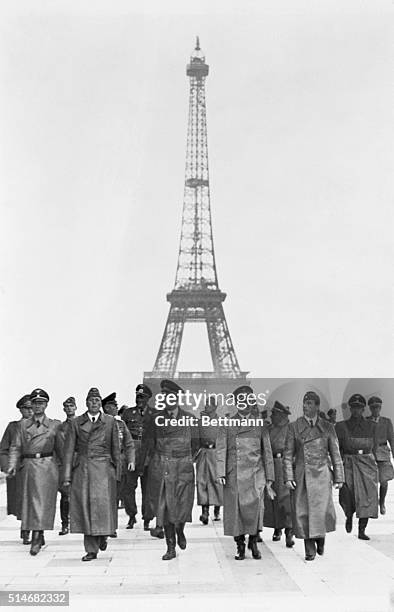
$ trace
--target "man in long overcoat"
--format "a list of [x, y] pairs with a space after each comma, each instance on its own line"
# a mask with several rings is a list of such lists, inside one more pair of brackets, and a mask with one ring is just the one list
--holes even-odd
[[379, 498], [380, 512], [383, 516], [386, 512], [385, 501], [388, 489], [388, 481], [394, 478], [394, 472], [391, 460], [391, 455], [394, 455], [394, 431], [391, 419], [387, 417], [381, 416], [382, 401], [379, 397], [373, 396], [368, 400], [368, 405], [372, 414], [366, 418], [376, 423], [377, 437], [377, 446], [375, 454], [378, 467], [380, 489], [379, 487]]
[[[275, 495], [272, 489], [272, 484], [275, 478], [272, 452], [267, 428], [253, 422], [256, 417], [254, 392], [251, 387], [244, 385], [233, 391], [237, 407], [237, 413], [231, 418], [237, 419], [239, 423], [225, 425], [220, 428], [216, 444], [217, 472], [219, 480], [224, 486], [223, 492], [224, 524], [224, 535], [233, 536], [237, 547], [236, 561], [245, 559], [245, 535], [249, 534], [249, 545], [254, 559], [261, 559], [261, 554], [257, 546], [258, 533], [263, 527], [264, 503], [264, 491], [266, 487], [270, 497]], [[251, 418], [252, 410], [255, 417]], [[242, 424], [245, 419], [246, 423]]]
[[[292, 526], [295, 537], [304, 539], [305, 553], [305, 560], [310, 561], [315, 558], [316, 552], [321, 556], [324, 552], [325, 536], [327, 532], [334, 531], [336, 526], [336, 516], [332, 496], [332, 484], [334, 479], [335, 487], [340, 489], [344, 480], [343, 467], [334, 426], [319, 416], [320, 397], [314, 391], [308, 391], [303, 397], [303, 410], [304, 416], [289, 424], [283, 461], [285, 483], [291, 492], [292, 516]], [[331, 460], [333, 472], [333, 479], [330, 467], [329, 460]]]
[[181, 420], [191, 416], [180, 408], [176, 396], [184, 391], [175, 382], [168, 380], [161, 380], [161, 389], [166, 408], [158, 414], [152, 415], [147, 431], [147, 439], [152, 447], [149, 452], [153, 454], [150, 467], [150, 473], [157, 492], [154, 492], [149, 483], [151, 500], [158, 525], [163, 525], [168, 549], [161, 559], [168, 560], [176, 557], [175, 547], [176, 541], [181, 549], [185, 549], [187, 544], [184, 532], [185, 522], [192, 522], [192, 511], [194, 499], [194, 476], [193, 457], [196, 450], [196, 438], [192, 433], [192, 426], [186, 421], [183, 425]]
[[[86, 554], [81, 561], [90, 561], [97, 558], [98, 551], [107, 549], [107, 538], [117, 530], [117, 477], [120, 452], [118, 429], [113, 417], [103, 414], [101, 407], [101, 396], [97, 388], [90, 388], [86, 401], [88, 410], [82, 415], [75, 418], [68, 429], [64, 448], [63, 465], [63, 486], [68, 487], [71, 483], [70, 502], [70, 533], [83, 533]], [[77, 461], [73, 470], [73, 459], [77, 451]]]
[[345, 474], [345, 483], [339, 494], [339, 501], [344, 511], [346, 517], [345, 528], [349, 534], [352, 530], [354, 512], [359, 519], [358, 528], [358, 538], [364, 540], [371, 539], [365, 533], [369, 518], [378, 518], [378, 469], [375, 457], [378, 445], [378, 441], [376, 423], [363, 417], [363, 413], [366, 406], [366, 399], [360, 394], [353, 394], [348, 402], [351, 414], [349, 419], [335, 424], [341, 453], [343, 458]]
[[[69, 533], [69, 500], [70, 494], [69, 489], [62, 489], [62, 470], [60, 467], [60, 483], [59, 481], [60, 489], [60, 513], [62, 528], [58, 535], [62, 536]], [[71, 396], [66, 399], [63, 403], [63, 409], [66, 415], [66, 420], [61, 423], [58, 430], [59, 435], [61, 436], [63, 448], [68, 428], [71, 422], [75, 417], [77, 407], [76, 406], [75, 398]]]
[[13, 477], [21, 464], [21, 518], [23, 531], [32, 531], [30, 554], [36, 556], [44, 543], [44, 530], [53, 530], [56, 507], [56, 502], [59, 479], [59, 472], [58, 467], [61, 457], [61, 442], [58, 432], [60, 421], [48, 418], [45, 414], [49, 399], [47, 392], [41, 389], [35, 389], [30, 396], [33, 413], [32, 417], [21, 421], [11, 444], [9, 456], [8, 475]]
[[[209, 520], [209, 506], [214, 506], [214, 521], [220, 520], [220, 508], [223, 504], [223, 487], [219, 482], [217, 477], [216, 458], [216, 441], [219, 430], [218, 425], [212, 424], [217, 417], [217, 407], [215, 398], [211, 396], [200, 416], [198, 434], [199, 442], [198, 444], [199, 448], [196, 459], [197, 504], [202, 506], [202, 513], [199, 520], [206, 526]], [[203, 418], [207, 420], [207, 423], [203, 422]]]
[[[9, 453], [12, 441], [15, 436], [16, 430], [19, 426], [21, 420], [31, 418], [33, 413], [31, 406], [30, 395], [25, 395], [16, 403], [16, 407], [20, 410], [21, 418], [19, 421], [12, 421], [7, 426], [0, 443], [0, 459], [1, 471], [6, 473], [8, 469], [8, 465]], [[19, 466], [16, 471], [16, 476], [7, 478], [6, 482], [7, 502], [7, 514], [15, 515], [18, 520], [21, 520], [21, 487], [22, 483], [21, 474], [21, 467]], [[31, 543], [29, 538], [30, 532], [26, 530], [21, 530], [21, 536], [23, 543], [27, 545]]]
[[276, 400], [271, 412], [271, 424], [268, 428], [274, 463], [275, 475], [275, 480], [273, 487], [276, 494], [275, 498], [271, 500], [266, 491], [265, 498], [264, 527], [274, 528], [274, 532], [272, 538], [273, 541], [280, 541], [282, 534], [282, 529], [285, 529], [286, 545], [290, 549], [294, 544], [292, 529], [292, 522], [290, 496], [289, 490], [285, 485], [283, 477], [283, 460], [285, 444], [289, 423], [290, 409]]

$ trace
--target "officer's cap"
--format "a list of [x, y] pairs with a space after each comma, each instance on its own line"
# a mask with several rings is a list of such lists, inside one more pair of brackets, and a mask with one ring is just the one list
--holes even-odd
[[17, 401], [16, 406], [19, 409], [26, 407], [30, 407], [31, 405], [31, 398], [30, 394], [26, 394], [28, 395], [25, 395]]
[[139, 384], [136, 388], [136, 395], [142, 396], [146, 396], [150, 398], [152, 397], [152, 392], [148, 385], [143, 384]]
[[30, 399], [33, 403], [33, 401], [42, 399], [48, 402], [49, 401], [49, 397], [48, 393], [44, 390], [39, 388], [35, 389], [34, 389], [30, 395]]
[[169, 391], [168, 392], [176, 394], [179, 392], [184, 393], [184, 391], [178, 384], [173, 381], [166, 379], [165, 379], [161, 381], [160, 386], [162, 391], [165, 392]]
[[368, 402], [368, 406], [379, 405], [379, 407], [382, 403], [382, 399], [376, 396], [373, 396], [369, 398]]
[[349, 398], [348, 402], [349, 406], [354, 407], [352, 406], [356, 407], [358, 406], [365, 407], [366, 405], [366, 401], [364, 397], [360, 394], [354, 394]]
[[73, 396], [69, 396], [63, 403], [63, 406], [69, 405], [74, 406], [76, 405], [76, 401], [74, 397]]
[[272, 408], [272, 411], [276, 411], [282, 414], [286, 415], [290, 415], [291, 413], [289, 407], [285, 406], [278, 401], [276, 400]]
[[90, 390], [88, 392], [86, 400], [92, 397], [99, 397], [101, 400], [101, 396], [99, 390], [96, 388], [90, 388]]
[[107, 404], [116, 403], [116, 392], [114, 392], [102, 399], [102, 407], [104, 408]]

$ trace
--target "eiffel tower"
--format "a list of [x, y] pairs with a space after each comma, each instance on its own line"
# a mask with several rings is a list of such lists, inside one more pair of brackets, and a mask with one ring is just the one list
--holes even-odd
[[[241, 371], [231, 338], [222, 305], [227, 295], [219, 289], [214, 252], [210, 202], [205, 91], [205, 81], [209, 71], [197, 37], [195, 48], [187, 65], [186, 73], [190, 81], [189, 109], [184, 194], [181, 235], [174, 290], [167, 294], [170, 309], [153, 371], [144, 373], [144, 379], [148, 385], [155, 386], [154, 379], [171, 378], [190, 386], [193, 382], [198, 383], [200, 387], [210, 379], [232, 379], [231, 388], [235, 387], [233, 379], [246, 379], [247, 372]], [[177, 372], [177, 366], [185, 323], [190, 322], [206, 322], [213, 368], [213, 372]]]

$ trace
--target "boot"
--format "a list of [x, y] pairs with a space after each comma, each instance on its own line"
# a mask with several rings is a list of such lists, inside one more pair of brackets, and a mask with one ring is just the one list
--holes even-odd
[[369, 536], [365, 534], [365, 530], [368, 523], [368, 518], [361, 518], [359, 519], [358, 528], [358, 538], [364, 540], [370, 540]]
[[104, 551], [107, 549], [107, 544], [108, 544], [107, 540], [107, 536], [100, 536], [99, 550]]
[[58, 535], [61, 536], [65, 535], [69, 533], [69, 529], [68, 524], [62, 524], [62, 528], [61, 531], [59, 531]]
[[130, 517], [128, 523], [126, 527], [126, 529], [133, 529], [134, 525], [136, 522], [136, 521], [135, 517]]
[[385, 503], [385, 499], [387, 494], [388, 488], [388, 483], [386, 482], [387, 483], [383, 483], [380, 485], [379, 498], [380, 512], [383, 516], [386, 512]]
[[295, 542], [294, 541], [293, 535], [292, 528], [285, 528], [286, 546], [286, 547], [291, 548], [293, 547]]
[[237, 555], [235, 556], [235, 560], [244, 560], [245, 558], [245, 535], [241, 535], [239, 536], [234, 537], [237, 547]]
[[323, 537], [319, 538], [316, 538], [316, 550], [317, 554], [321, 556], [324, 554], [325, 538]]
[[65, 535], [69, 533], [69, 497], [62, 493], [60, 501], [60, 512], [62, 527], [61, 531], [59, 531], [59, 536]]
[[156, 525], [157, 526], [151, 529], [150, 530], [150, 534], [153, 538], [154, 537], [161, 539], [164, 539], [164, 534], [163, 527]]
[[263, 541], [259, 531], [257, 535], [257, 543], [262, 543]]
[[250, 548], [252, 553], [252, 557], [257, 560], [261, 558], [261, 554], [257, 546], [257, 544], [256, 535], [250, 535], [249, 538]]
[[33, 556], [37, 555], [41, 549], [43, 538], [41, 531], [36, 530], [32, 532], [32, 540], [31, 544], [30, 553]]
[[220, 506], [214, 506], [214, 521], [220, 521]]
[[39, 532], [41, 533], [41, 545], [44, 546], [45, 546], [44, 531]]
[[31, 544], [30, 535], [30, 531], [28, 530], [21, 530], [21, 535], [22, 541], [24, 545], [28, 545]]
[[307, 538], [309, 539], [304, 539], [305, 557], [306, 562], [307, 561], [311, 561], [315, 559], [316, 553], [316, 544], [315, 539], [313, 539]]
[[209, 521], [209, 506], [207, 505], [202, 505], [202, 513], [199, 518], [203, 525], [207, 525]]
[[347, 533], [351, 533], [353, 525], [353, 514], [350, 515], [346, 517], [345, 528]]
[[162, 560], [170, 560], [176, 557], [175, 544], [175, 524], [170, 524], [165, 526], [164, 530], [167, 544], [167, 549], [166, 553], [162, 556]]
[[183, 550], [186, 549], [187, 542], [184, 533], [184, 527], [185, 523], [180, 523], [176, 525], [176, 533], [178, 546]]
[[149, 531], [149, 525], [150, 521], [148, 520], [144, 520], [143, 525], [144, 525], [143, 527], [144, 531]]
[[274, 529], [274, 532], [272, 537], [272, 541], [280, 541], [282, 533], [282, 530], [280, 529]]

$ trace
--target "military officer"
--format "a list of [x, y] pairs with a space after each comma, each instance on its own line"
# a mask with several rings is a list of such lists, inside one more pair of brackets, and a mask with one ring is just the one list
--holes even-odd
[[327, 411], [327, 413], [328, 419], [331, 424], [336, 425], [337, 411], [335, 408], [332, 408]]
[[187, 543], [184, 533], [185, 522], [192, 522], [192, 510], [194, 498], [194, 479], [193, 456], [197, 450], [198, 438], [192, 435], [192, 427], [188, 424], [177, 424], [181, 419], [185, 420], [187, 413], [179, 407], [178, 394], [185, 392], [175, 382], [168, 380], [161, 380], [161, 389], [166, 406], [160, 414], [152, 414], [147, 429], [147, 438], [150, 442], [153, 454], [150, 466], [150, 477], [149, 490], [153, 513], [157, 518], [158, 525], [164, 526], [167, 550], [162, 559], [167, 561], [176, 557], [175, 545], [176, 541], [182, 550], [186, 548]]
[[[71, 421], [74, 419], [77, 408], [75, 398], [71, 396], [66, 399], [63, 403], [63, 410], [66, 415], [66, 420], [61, 423], [58, 430], [61, 437], [63, 446], [65, 441], [67, 430]], [[60, 480], [60, 491], [61, 495], [60, 500], [60, 513], [62, 528], [58, 535], [62, 536], [69, 533], [69, 489], [62, 489], [62, 483]], [[60, 469], [60, 477], [62, 471]]]
[[44, 530], [53, 530], [56, 507], [56, 501], [59, 478], [58, 466], [61, 459], [62, 444], [58, 431], [60, 421], [48, 418], [45, 413], [49, 400], [49, 394], [42, 389], [37, 388], [30, 394], [33, 416], [20, 422], [10, 447], [8, 470], [8, 476], [15, 476], [18, 465], [22, 463], [21, 486], [21, 508], [22, 530], [27, 531], [32, 531], [32, 538], [30, 552], [34, 557], [45, 543], [44, 536]]
[[154, 411], [147, 403], [152, 396], [152, 390], [145, 384], [139, 384], [136, 388], [136, 406], [131, 408], [125, 408], [122, 413], [121, 417], [126, 425], [134, 442], [135, 448], [135, 457], [136, 469], [132, 472], [127, 472], [125, 486], [123, 490], [123, 495], [125, 510], [129, 518], [127, 529], [132, 529], [136, 521], [137, 510], [136, 499], [136, 491], [138, 484], [138, 479], [140, 480], [142, 496], [142, 503], [141, 512], [145, 531], [149, 531], [149, 523], [153, 516], [147, 500], [147, 490], [149, 455], [147, 452], [147, 448], [143, 441], [144, 435], [144, 431], [150, 418]]
[[[135, 445], [130, 433], [123, 420], [118, 415], [118, 405], [116, 399], [116, 393], [114, 392], [109, 395], [102, 400], [103, 411], [114, 418], [118, 428], [120, 451], [120, 461], [119, 466], [120, 470], [118, 474], [117, 485], [117, 504], [124, 497], [127, 481], [127, 472], [135, 469]], [[112, 537], [116, 537], [116, 532], [112, 534]]]
[[[117, 524], [117, 475], [119, 468], [120, 452], [118, 428], [114, 418], [102, 412], [100, 391], [96, 388], [90, 388], [86, 399], [87, 411], [72, 420], [68, 429], [64, 447], [63, 470], [63, 487], [71, 486], [70, 497], [70, 533], [83, 533], [86, 554], [82, 557], [82, 561], [90, 561], [97, 558], [98, 551], [107, 549], [107, 537], [116, 532]], [[74, 463], [74, 454], [77, 450], [78, 454], [76, 465]]]
[[[19, 421], [13, 421], [8, 424], [0, 443], [0, 453], [1, 471], [6, 473], [8, 469], [8, 465], [9, 453], [12, 441], [15, 435], [16, 430], [19, 426], [21, 420], [31, 418], [33, 413], [31, 406], [30, 395], [25, 395], [16, 403], [16, 407], [20, 410], [21, 418]], [[7, 501], [7, 514], [15, 515], [19, 521], [21, 518], [21, 486], [22, 482], [20, 470], [18, 467], [15, 477], [10, 477], [6, 479]], [[23, 543], [27, 545], [31, 543], [29, 537], [31, 533], [27, 530], [21, 530], [21, 536]]]
[[[218, 481], [216, 467], [216, 440], [219, 429], [217, 425], [211, 423], [202, 425], [202, 419], [200, 418], [199, 423], [198, 435], [199, 439], [199, 449], [196, 458], [197, 504], [202, 506], [202, 513], [199, 520], [206, 526], [209, 520], [209, 506], [214, 505], [214, 521], [220, 520], [220, 508], [223, 504], [223, 487]], [[217, 418], [217, 405], [215, 397], [211, 396], [204, 409], [201, 413], [200, 417], [205, 417], [210, 421]]]
[[282, 534], [282, 529], [285, 529], [286, 545], [290, 549], [294, 544], [292, 529], [292, 521], [289, 489], [285, 486], [283, 478], [283, 460], [285, 444], [289, 423], [290, 408], [275, 400], [271, 413], [272, 424], [268, 428], [274, 463], [275, 475], [275, 483], [272, 485], [277, 497], [271, 499], [266, 492], [265, 498], [264, 527], [270, 527], [275, 529], [272, 538], [273, 541], [280, 541]]
[[335, 530], [336, 518], [332, 495], [332, 478], [329, 459], [332, 465], [335, 487], [341, 489], [344, 480], [343, 467], [339, 450], [338, 443], [334, 428], [330, 423], [319, 416], [320, 396], [313, 391], [308, 391], [303, 398], [303, 416], [298, 418], [295, 422], [289, 424], [283, 460], [285, 484], [291, 492], [292, 526], [295, 537], [304, 539], [305, 555], [305, 560], [312, 561], [317, 554], [324, 555], [325, 534]]
[[353, 394], [348, 401], [351, 414], [349, 419], [336, 424], [336, 430], [343, 459], [345, 472], [345, 483], [339, 495], [339, 501], [344, 511], [346, 517], [345, 528], [349, 534], [352, 530], [354, 512], [359, 519], [358, 528], [358, 539], [367, 540], [371, 539], [365, 533], [369, 518], [378, 518], [378, 469], [375, 456], [378, 445], [376, 423], [367, 420], [362, 416], [366, 405], [366, 399], [360, 394]]
[[223, 493], [224, 523], [224, 535], [233, 536], [237, 547], [236, 560], [245, 560], [245, 534], [249, 535], [248, 547], [252, 551], [253, 559], [261, 559], [261, 554], [257, 545], [258, 532], [263, 528], [264, 502], [264, 491], [266, 487], [270, 497], [274, 497], [275, 493], [272, 489], [272, 484], [275, 478], [272, 452], [267, 428], [253, 423], [254, 416], [249, 425], [248, 419], [254, 411], [254, 396], [252, 388], [247, 385], [242, 385], [233, 392], [238, 412], [232, 418], [240, 421], [247, 420], [248, 424], [232, 424], [220, 428], [216, 443], [217, 472], [219, 481], [224, 487]]
[[368, 401], [368, 405], [370, 409], [371, 415], [366, 418], [376, 423], [377, 435], [377, 446], [375, 455], [378, 467], [380, 488], [379, 493], [379, 498], [380, 512], [383, 516], [386, 513], [385, 500], [388, 488], [388, 481], [394, 478], [394, 472], [390, 457], [390, 451], [394, 455], [394, 434], [393, 425], [391, 419], [380, 415], [382, 404], [382, 400], [376, 396], [372, 396]]

